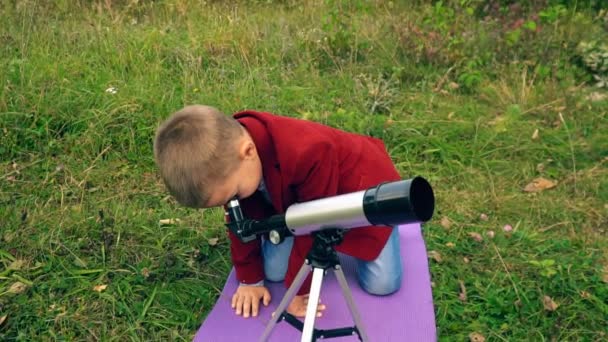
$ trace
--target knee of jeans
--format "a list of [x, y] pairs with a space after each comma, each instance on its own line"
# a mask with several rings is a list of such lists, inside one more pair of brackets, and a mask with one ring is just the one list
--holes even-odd
[[361, 283], [361, 285], [365, 291], [371, 294], [376, 295], [388, 295], [398, 291], [401, 285], [402, 274], [400, 272], [387, 275], [382, 277], [378, 277], [372, 280], [367, 283]]
[[284, 280], [285, 276], [285, 272], [282, 272], [279, 270], [270, 269], [269, 267], [265, 267], [264, 271], [266, 280], [268, 280], [272, 282], [280, 282]]

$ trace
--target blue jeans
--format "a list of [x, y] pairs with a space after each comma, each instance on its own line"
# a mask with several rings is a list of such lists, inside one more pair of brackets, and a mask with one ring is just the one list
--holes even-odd
[[[378, 295], [387, 295], [396, 292], [400, 287], [401, 283], [402, 273], [398, 227], [394, 227], [392, 232], [385, 246], [377, 258], [369, 262], [357, 259], [357, 276], [359, 283], [364, 290], [371, 294]], [[267, 280], [276, 282], [283, 281], [287, 270], [289, 257], [293, 244], [293, 237], [288, 237], [280, 245], [275, 245], [264, 239], [262, 242], [262, 248], [264, 263], [265, 276]]]

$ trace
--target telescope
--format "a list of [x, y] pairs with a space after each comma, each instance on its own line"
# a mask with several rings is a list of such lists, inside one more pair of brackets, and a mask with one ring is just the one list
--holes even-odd
[[[403, 224], [428, 221], [432, 217], [434, 210], [434, 194], [430, 185], [422, 176], [406, 180], [382, 183], [365, 190], [294, 204], [288, 207], [285, 213], [272, 216], [262, 221], [244, 218], [238, 199], [234, 198], [227, 203], [226, 214], [229, 218], [228, 228], [244, 243], [255, 239], [260, 235], [268, 233], [269, 240], [276, 245], [282, 242], [286, 236], [313, 235], [313, 244], [304, 263], [277, 308], [276, 314], [270, 320], [260, 340], [266, 342], [278, 321], [285, 321], [302, 332], [301, 342], [315, 341], [319, 338], [327, 338], [357, 335], [361, 341], [368, 342], [369, 340], [342, 270], [335, 246], [342, 242], [344, 230], [377, 225], [394, 226]], [[355, 324], [355, 326], [322, 330], [313, 328], [323, 278], [327, 270], [333, 270], [339, 283]], [[306, 278], [308, 266], [312, 269], [313, 275], [304, 324], [284, 310]]]
[[413, 179], [381, 183], [369, 189], [290, 205], [284, 214], [274, 215], [267, 219], [259, 221], [244, 218], [238, 199], [234, 198], [227, 205], [228, 227], [241, 241], [246, 242], [253, 240], [259, 235], [268, 233], [269, 239], [272, 243], [277, 244], [283, 241], [286, 236], [295, 235], [306, 235], [327, 229], [351, 229], [375, 225], [393, 226], [403, 224], [428, 221], [432, 217], [434, 210], [434, 194], [430, 185], [423, 177], [414, 177]]

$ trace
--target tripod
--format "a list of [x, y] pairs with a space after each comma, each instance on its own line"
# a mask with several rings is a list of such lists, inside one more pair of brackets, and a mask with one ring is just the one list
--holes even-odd
[[[334, 247], [342, 242], [343, 236], [343, 229], [329, 229], [313, 233], [313, 245], [307, 256], [306, 260], [297, 274], [292, 284], [287, 291], [261, 337], [260, 341], [265, 342], [280, 319], [284, 320], [302, 332], [301, 342], [315, 341], [319, 338], [330, 338], [346, 336], [357, 334], [360, 341], [366, 342], [369, 340], [363, 326], [360, 315], [356, 307]], [[322, 330], [313, 328], [323, 279], [326, 271], [330, 269], [334, 271], [354, 322], [356, 326]], [[312, 270], [313, 276], [304, 323], [285, 311], [287, 306], [306, 278], [309, 266]]]

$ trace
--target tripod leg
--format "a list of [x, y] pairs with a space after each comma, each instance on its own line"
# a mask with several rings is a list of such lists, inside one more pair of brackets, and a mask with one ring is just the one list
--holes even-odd
[[368, 342], [369, 340], [363, 326], [361, 317], [356, 307], [353, 299], [352, 294], [349, 288], [343, 272], [340, 265], [336, 265], [335, 268], [335, 272], [334, 272], [342, 290], [343, 295], [346, 300], [348, 306], [356, 326], [359, 332], [362, 342]]
[[324, 273], [324, 269], [320, 268], [313, 268], [313, 275], [310, 293], [309, 295], [303, 331], [302, 333], [301, 342], [311, 342], [313, 337], [314, 323], [316, 317], [321, 287], [323, 279]]
[[283, 312], [287, 307], [291, 300], [306, 278], [308, 269], [310, 267], [308, 264], [304, 263], [298, 272], [292, 284], [287, 291], [283, 297], [281, 301], [269, 323], [268, 323], [262, 336], [260, 339], [260, 342], [265, 342], [269, 337], [274, 327], [277, 323]]

